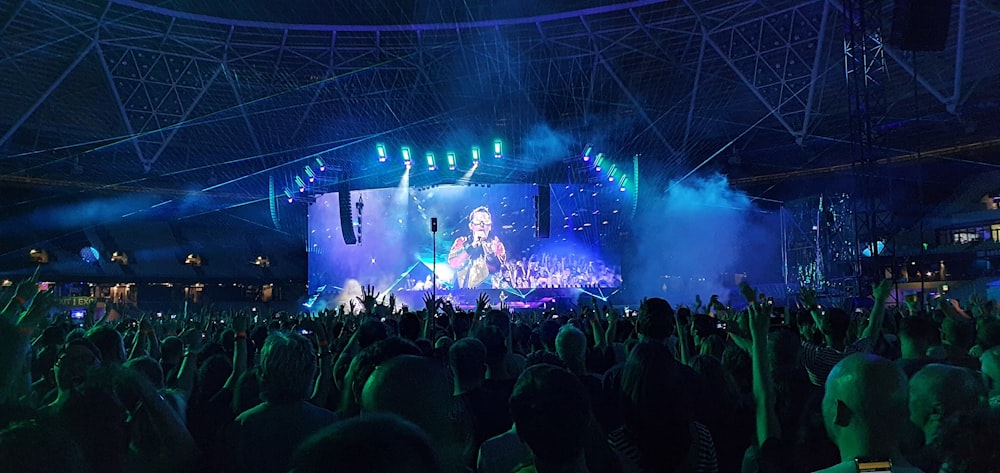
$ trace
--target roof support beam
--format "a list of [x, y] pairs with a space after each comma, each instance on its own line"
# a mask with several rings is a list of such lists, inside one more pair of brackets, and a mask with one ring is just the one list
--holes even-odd
[[111, 91], [115, 99], [115, 103], [126, 129], [128, 136], [125, 140], [130, 141], [141, 163], [146, 163], [141, 147], [139, 145], [136, 134], [126, 110], [121, 96], [115, 84], [114, 78], [102, 48], [98, 44], [97, 51], [99, 60], [107, 80], [107, 84]]
[[946, 106], [949, 113], [956, 113], [957, 108], [961, 101], [960, 97], [963, 71], [964, 51], [964, 46], [966, 34], [966, 22], [967, 4], [968, 0], [959, 0], [959, 7], [958, 30], [956, 34], [956, 53], [953, 84], [953, 94]]
[[75, 68], [80, 64], [94, 48], [95, 42], [91, 40], [88, 44], [50, 85], [43, 93], [14, 123], [11, 127], [0, 139], [0, 147], [2, 147], [33, 114], [51, 95], [64, 81]]
[[808, 133], [808, 129], [816, 91], [818, 82], [824, 43], [828, 21], [830, 7], [829, 2], [823, 2], [823, 8], [819, 31], [816, 40], [814, 60], [811, 71], [809, 84], [802, 125], [800, 132], [796, 137], [796, 140], [799, 145], [803, 144], [804, 138]]
[[[676, 149], [667, 139], [651, 119], [642, 105], [631, 92], [611, 66], [606, 60], [594, 41], [593, 54], [612, 79], [626, 96], [637, 112], [647, 124], [648, 126], [667, 149], [672, 156], [676, 156], [678, 153]], [[580, 20], [589, 33], [594, 35], [585, 17], [581, 16]], [[591, 38], [593, 42], [593, 35]]]
[[153, 163], [155, 163], [166, 148], [170, 143], [175, 135], [184, 125], [191, 113], [212, 85], [224, 67], [221, 64], [215, 71], [211, 77], [204, 85], [192, 102], [183, 113], [176, 124], [170, 127], [170, 131], [159, 146], [153, 156], [147, 161], [143, 161], [143, 165], [148, 173]]
[[263, 151], [258, 140], [253, 126], [246, 111], [246, 107], [234, 78], [234, 75], [228, 72], [228, 57], [230, 49], [232, 36], [235, 27], [231, 25], [226, 42], [225, 51], [220, 69], [226, 69], [226, 79], [230, 86], [236, 100], [238, 108], [242, 116], [257, 154], [262, 155]]
[[689, 108], [686, 121], [684, 136], [681, 149], [688, 150], [688, 142], [690, 135], [693, 119], [697, 94], [699, 87], [706, 44], [707, 35], [702, 35], [702, 38], [699, 50], [699, 55], [697, 65], [690, 95]]

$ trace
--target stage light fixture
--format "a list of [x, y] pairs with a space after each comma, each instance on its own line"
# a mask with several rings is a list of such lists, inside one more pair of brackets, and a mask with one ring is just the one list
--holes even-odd
[[385, 146], [383, 143], [377, 143], [376, 146], [378, 161], [383, 163], [387, 161], [387, 154]]
[[473, 166], [477, 166], [479, 165], [480, 157], [480, 151], [479, 147], [473, 147], [471, 149], [471, 150]]
[[308, 181], [311, 183], [315, 182], [315, 174], [311, 167], [307, 164], [304, 169], [305, 173], [308, 177]]
[[286, 186], [284, 189], [284, 194], [290, 204], [293, 200], [293, 197], [291, 189]]
[[627, 176], [628, 175], [623, 175], [619, 181], [619, 189], [622, 193], [626, 191], [626, 185], [628, 181]]
[[121, 251], [114, 251], [110, 259], [111, 262], [116, 262], [122, 265], [128, 265], [129, 261], [128, 256], [125, 252]]
[[301, 177], [297, 175], [295, 177], [295, 183], [298, 185], [300, 193], [305, 191], [305, 183]]
[[257, 256], [255, 260], [250, 262], [253, 264], [262, 268], [269, 268], [270, 264], [269, 260], [267, 257], [261, 256]]
[[410, 150], [408, 147], [402, 147], [401, 152], [403, 159], [404, 165], [408, 168], [410, 168], [412, 161]]
[[456, 154], [453, 152], [447, 152], [446, 157], [447, 155], [447, 161], [449, 170], [455, 170], [456, 168]]
[[325, 172], [326, 170], [326, 165], [324, 161], [321, 157], [316, 157], [315, 159], [318, 166], [319, 171], [321, 172]]
[[585, 147], [583, 154], [582, 155], [582, 160], [585, 162], [589, 162], [591, 158], [591, 154], [593, 150], [593, 145], [589, 144]]
[[502, 143], [500, 139], [495, 139], [493, 145], [494, 154], [494, 158], [498, 159], [503, 157], [502, 148]]
[[435, 157], [433, 153], [434, 152], [427, 152], [426, 154], [426, 158], [428, 169], [429, 170], [435, 170], [437, 169], [436, 164]]
[[200, 267], [202, 265], [202, 261], [201, 257], [197, 254], [191, 253], [185, 259], [184, 264], [191, 265], [196, 267]]
[[29, 252], [29, 256], [32, 261], [36, 263], [44, 264], [49, 262], [49, 256], [46, 250], [32, 249]]

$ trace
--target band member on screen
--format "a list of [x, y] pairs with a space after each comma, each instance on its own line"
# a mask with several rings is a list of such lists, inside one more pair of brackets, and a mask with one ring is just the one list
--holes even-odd
[[492, 222], [492, 217], [488, 208], [483, 205], [474, 209], [469, 216], [469, 225], [470, 234], [457, 238], [453, 244], [448, 256], [449, 266], [456, 271], [458, 288], [476, 288], [486, 283], [491, 287], [500, 287], [501, 271], [506, 261], [506, 248], [496, 235], [491, 238]]

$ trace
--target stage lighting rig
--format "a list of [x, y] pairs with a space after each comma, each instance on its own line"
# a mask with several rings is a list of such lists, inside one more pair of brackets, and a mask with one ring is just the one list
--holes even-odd
[[381, 143], [376, 144], [376, 149], [379, 162], [383, 163], [387, 161], [387, 154], [385, 144]]
[[306, 185], [302, 178], [296, 174], [295, 178], [295, 182], [299, 188], [299, 192], [305, 192]]
[[428, 170], [432, 170], [432, 171], [437, 169], [435, 157], [433, 153], [434, 152], [427, 152], [426, 155]]
[[410, 168], [412, 163], [412, 158], [410, 152], [410, 147], [402, 147], [401, 152], [403, 159], [404, 165], [408, 168]]
[[447, 152], [446, 156], [447, 158], [448, 169], [451, 170], [455, 170], [457, 165], [456, 162], [456, 154], [453, 152]]
[[591, 144], [587, 144], [582, 154], [582, 160], [585, 162], [589, 162], [591, 158], [591, 154], [593, 151], [593, 145]]
[[493, 144], [494, 158], [499, 159], [503, 157], [502, 146], [502, 141], [499, 139], [495, 139]]
[[321, 172], [325, 172], [326, 170], [326, 165], [324, 160], [320, 157], [316, 157], [315, 159], [318, 166], [319, 171]]
[[479, 147], [475, 146], [471, 148], [471, 153], [473, 165], [474, 167], [479, 165], [480, 157], [480, 151]]

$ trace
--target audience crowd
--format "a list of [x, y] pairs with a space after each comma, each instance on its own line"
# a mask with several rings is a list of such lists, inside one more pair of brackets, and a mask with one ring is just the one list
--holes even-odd
[[862, 472], [988, 473], [1000, 470], [1000, 316], [994, 303], [976, 296], [963, 305], [949, 301], [925, 308], [890, 302], [891, 280], [872, 286], [868, 308], [826, 306], [808, 289], [780, 308], [748, 285], [740, 286], [746, 307], [738, 311], [720, 302], [644, 300], [634, 316], [589, 299], [570, 312], [516, 312], [481, 295], [476, 307], [465, 312], [427, 294], [422, 310], [411, 311], [367, 288], [354, 304], [314, 315], [204, 309], [176, 320], [126, 311], [79, 324], [54, 309], [54, 296], [30, 279], [4, 289], [0, 305], [0, 472], [294, 472], [591, 473], [618, 472]]

